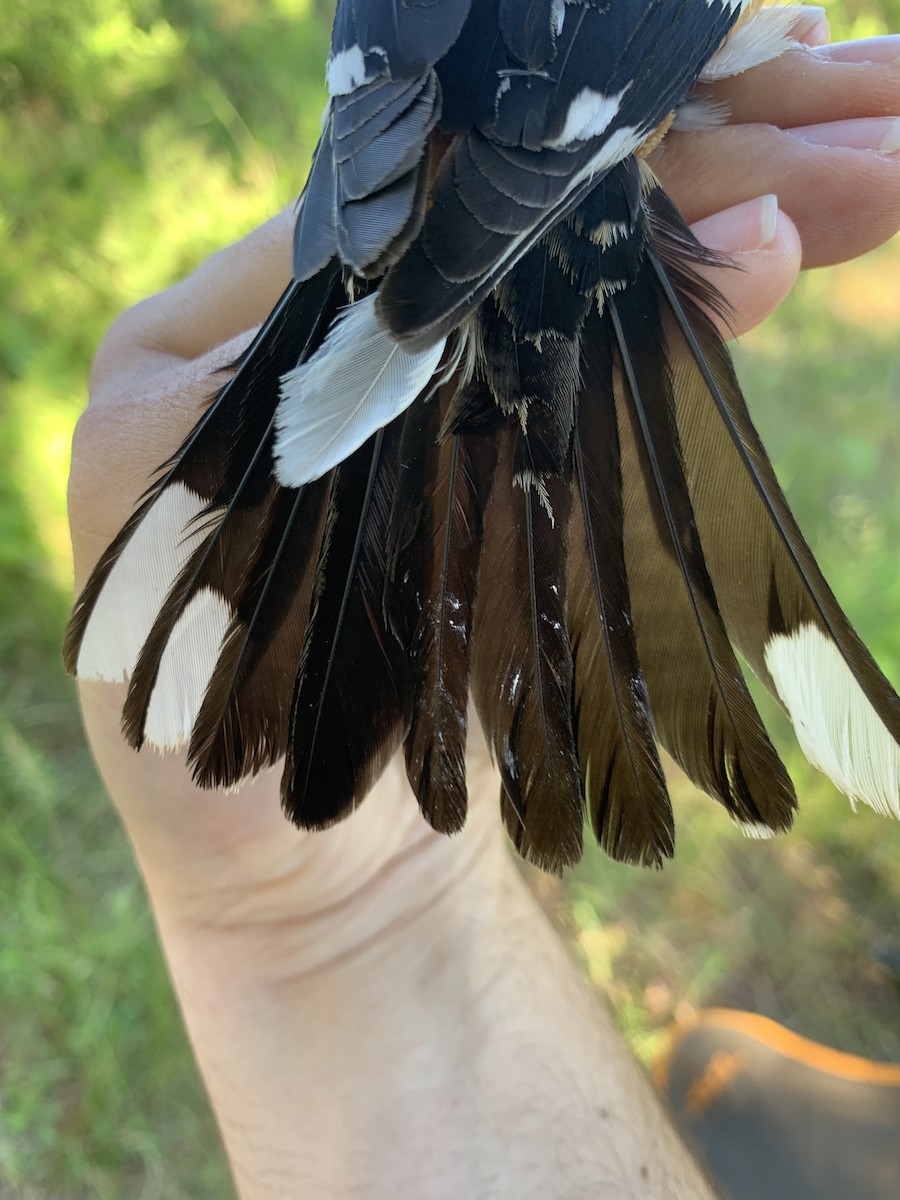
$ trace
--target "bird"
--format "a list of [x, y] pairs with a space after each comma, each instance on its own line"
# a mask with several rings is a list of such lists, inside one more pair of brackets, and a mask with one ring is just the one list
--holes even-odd
[[557, 874], [580, 859], [586, 825], [612, 859], [655, 867], [673, 854], [675, 830], [660, 748], [750, 836], [789, 829], [797, 804], [793, 785], [759, 715], [737, 657], [739, 653], [789, 716], [805, 755], [853, 800], [900, 818], [900, 700], [836, 601], [793, 517], [750, 416], [715, 318], [728, 312], [702, 271], [720, 260], [698, 243], [651, 170], [647, 156], [671, 128], [715, 120], [694, 89], [779, 56], [789, 47], [797, 11], [744, 0], [338, 0], [326, 73], [329, 96], [307, 182], [296, 208], [292, 282], [90, 575], [65, 632], [64, 663], [78, 678], [129, 681], [121, 727], [130, 746], [185, 751], [198, 785], [226, 789], [281, 761], [283, 812], [300, 829], [324, 829], [352, 813], [399, 750], [422, 815], [437, 832], [458, 833], [468, 813], [465, 761], [471, 699], [500, 775], [502, 819], [521, 857]]

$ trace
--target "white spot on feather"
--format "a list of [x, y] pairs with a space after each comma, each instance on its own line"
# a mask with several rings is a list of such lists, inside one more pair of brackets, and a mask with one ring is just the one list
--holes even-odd
[[552, 0], [551, 9], [551, 29], [554, 37], [558, 37], [563, 29], [565, 18], [565, 0]]
[[193, 524], [205, 507], [204, 499], [181, 483], [174, 483], [165, 489], [126, 544], [103, 586], [85, 630], [78, 657], [76, 672], [79, 678], [117, 682], [130, 675], [159, 610], [178, 574], [205, 535], [204, 529]]
[[446, 338], [421, 353], [409, 354], [378, 325], [373, 294], [343, 310], [319, 350], [308, 360], [281, 378], [281, 399], [276, 412], [275, 477], [283, 486], [296, 487], [320, 477], [345, 459], [377, 431], [403, 412], [430, 383], [440, 361]]
[[812, 764], [824, 772], [854, 802], [861, 800], [881, 814], [900, 818], [900, 747], [872, 707], [833, 641], [816, 626], [808, 622], [792, 633], [775, 635], [766, 643], [765, 664], [794, 725], [801, 747]]
[[220, 653], [221, 643], [233, 617], [231, 607], [221, 595], [208, 588], [202, 588], [189, 602], [173, 628], [161, 659], [156, 683], [150, 700], [145, 727], [145, 737], [150, 744], [161, 750], [176, 750], [188, 741]]
[[367, 76], [365, 58], [360, 45], [355, 45], [329, 56], [326, 71], [326, 80], [329, 91], [332, 96], [348, 94], [357, 88], [372, 82], [375, 76]]
[[610, 96], [585, 86], [570, 103], [563, 128], [559, 135], [545, 144], [552, 149], [561, 149], [575, 142], [581, 142], [602, 134], [609, 126], [619, 112], [621, 101], [630, 84], [616, 94]]

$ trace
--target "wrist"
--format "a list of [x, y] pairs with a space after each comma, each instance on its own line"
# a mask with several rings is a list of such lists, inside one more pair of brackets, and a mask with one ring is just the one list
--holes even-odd
[[243, 1200], [305, 1195], [408, 1200], [511, 1199], [524, 1193], [581, 1200], [602, 1195], [640, 1195], [645, 1200], [711, 1200], [697, 1172], [675, 1138], [606, 1015], [597, 1008], [501, 845], [494, 841], [479, 869], [394, 924], [343, 957], [297, 971], [291, 938], [270, 940], [265, 974], [256, 974], [259, 961], [238, 938], [233, 958], [196, 928], [162, 929], [176, 987]]

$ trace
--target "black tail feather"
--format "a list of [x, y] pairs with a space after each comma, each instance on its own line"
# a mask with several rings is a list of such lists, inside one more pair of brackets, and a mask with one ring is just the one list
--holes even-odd
[[574, 732], [572, 651], [566, 627], [566, 581], [571, 502], [570, 481], [553, 477], [520, 487], [512, 481], [513, 448], [509, 435], [504, 440], [484, 529], [484, 563], [476, 607], [473, 653], [473, 691], [479, 715], [502, 778], [501, 806], [505, 823], [521, 855], [553, 872], [579, 859], [582, 847], [583, 803]]
[[579, 760], [592, 827], [599, 843], [614, 859], [654, 866], [673, 853], [675, 823], [656, 746], [654, 725], [634, 633], [623, 540], [622, 476], [612, 383], [613, 360], [608, 327], [595, 321], [584, 343], [584, 390], [581, 397], [575, 445], [577, 492], [571, 554], [568, 623], [572, 639], [575, 669], [575, 699]]
[[182, 483], [204, 501], [212, 502], [221, 484], [222, 463], [228, 462], [233, 444], [248, 411], [257, 410], [261, 402], [275, 406], [279, 376], [296, 365], [302, 355], [309, 354], [314, 336], [323, 334], [336, 308], [340, 271], [335, 263], [304, 285], [292, 281], [252, 342], [235, 363], [235, 374], [211, 397], [210, 404], [176, 454], [160, 467], [159, 476], [141, 498], [140, 504], [102, 556], [77, 601], [65, 635], [63, 654], [65, 669], [77, 675], [78, 654], [88, 622], [109, 575], [133, 535], [162, 493], [173, 484]]
[[481, 561], [482, 525], [496, 466], [496, 439], [477, 435], [438, 437], [446, 403], [417, 401], [406, 415], [400, 452], [403, 468], [393, 507], [388, 541], [386, 611], [391, 628], [408, 655], [413, 689], [412, 721], [405, 745], [406, 771], [425, 817], [436, 830], [452, 834], [462, 828], [467, 810], [465, 763], [473, 611]]
[[383, 609], [387, 531], [398, 475], [402, 417], [380, 431], [333, 472], [310, 617], [292, 707], [282, 795], [285, 812], [294, 823], [305, 828], [323, 828], [339, 820], [361, 802], [406, 734], [410, 723], [411, 689], [406, 660], [396, 639], [386, 628]]
[[312, 593], [313, 569], [321, 537], [330, 476], [297, 490], [279, 489], [274, 514], [249, 573], [193, 729], [188, 758], [200, 786], [232, 786], [244, 777], [274, 764], [286, 754], [291, 700], [301, 657]]

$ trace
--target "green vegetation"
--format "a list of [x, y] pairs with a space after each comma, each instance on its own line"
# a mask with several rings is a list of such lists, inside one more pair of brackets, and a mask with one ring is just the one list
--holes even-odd
[[[83, 745], [72, 688], [59, 667], [58, 644], [71, 596], [63, 498], [69, 437], [83, 400], [89, 359], [105, 327], [121, 308], [167, 283], [290, 200], [302, 181], [318, 124], [329, 5], [322, 0], [98, 0], [28, 0], [0, 23], [0, 796], [0, 1198], [218, 1198], [233, 1195], [163, 967], [134, 864]], [[899, 953], [900, 869], [897, 831], [866, 811], [850, 819], [845, 801], [809, 769], [781, 736], [805, 806], [797, 834], [773, 843], [744, 842], [711, 804], [676, 781], [681, 834], [677, 860], [660, 875], [642, 875], [592, 854], [561, 890], [542, 885], [561, 910], [591, 977], [608, 996], [638, 1051], [650, 1053], [678, 1004], [731, 1003], [767, 1012], [807, 1034], [868, 1055], [900, 1058], [898, 995], [880, 958]], [[809, 279], [774, 322], [747, 339], [739, 354], [752, 406], [800, 517], [843, 601], [894, 681], [900, 678], [900, 496], [897, 489], [900, 301], [879, 280], [900, 278], [900, 248], [894, 245], [861, 264]], [[900, 25], [900, 2], [848, 6], [855, 32], [865, 35]]]

